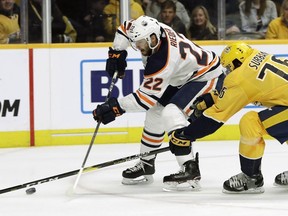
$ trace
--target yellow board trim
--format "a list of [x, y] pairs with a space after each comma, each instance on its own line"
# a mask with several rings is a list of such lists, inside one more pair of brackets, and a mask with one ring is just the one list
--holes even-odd
[[29, 131], [18, 131], [16, 132], [0, 132], [0, 147], [29, 147], [30, 145], [30, 135]]
[[[70, 129], [68, 130], [47, 130], [35, 131], [35, 146], [54, 146], [73, 145], [90, 144], [94, 131], [94, 129]], [[97, 134], [94, 144], [104, 144], [127, 143], [140, 143], [143, 127], [130, 127], [128, 128], [100, 128]], [[30, 135], [29, 131], [18, 131], [16, 132], [0, 132], [0, 147], [30, 147]], [[204, 138], [200, 139], [200, 141], [227, 140], [239, 140], [240, 136], [238, 125], [223, 125], [219, 130], [212, 134]], [[168, 142], [168, 137], [166, 136], [163, 142]], [[269, 138], [268, 136], [265, 138]]]

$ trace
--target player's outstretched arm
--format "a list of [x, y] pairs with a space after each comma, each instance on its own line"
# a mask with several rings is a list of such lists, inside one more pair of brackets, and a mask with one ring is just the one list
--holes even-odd
[[196, 140], [211, 134], [213, 133], [221, 127], [221, 126], [225, 123], [216, 121], [211, 118], [204, 116], [206, 115], [202, 115], [194, 121], [192, 122], [186, 127], [178, 129], [172, 132], [170, 137], [169, 144], [174, 146], [187, 147], [189, 142], [192, 142]]

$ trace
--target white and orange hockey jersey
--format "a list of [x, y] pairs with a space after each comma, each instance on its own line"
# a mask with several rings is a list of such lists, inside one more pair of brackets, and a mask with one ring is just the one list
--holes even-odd
[[[137, 91], [119, 99], [120, 106], [127, 112], [147, 110], [154, 106], [169, 85], [177, 87], [180, 87], [191, 81], [207, 81], [219, 76], [222, 72], [222, 67], [220, 64], [219, 58], [214, 52], [206, 50], [197, 45], [189, 40], [181, 34], [179, 34], [170, 27], [160, 22], [161, 30], [161, 42], [151, 56], [147, 57], [143, 56], [143, 64], [145, 69], [144, 74], [144, 80]], [[124, 22], [118, 29], [115, 36], [113, 44], [113, 48], [117, 50], [126, 50], [130, 44], [128, 35], [126, 32], [128, 26], [132, 24], [133, 20]]]

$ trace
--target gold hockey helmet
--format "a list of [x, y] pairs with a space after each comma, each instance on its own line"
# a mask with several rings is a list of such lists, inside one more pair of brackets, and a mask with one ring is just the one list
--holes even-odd
[[249, 45], [243, 42], [236, 42], [226, 46], [226, 47], [223, 51], [220, 58], [220, 61], [223, 67], [227, 69], [227, 72], [225, 73], [228, 73], [234, 70], [240, 66], [246, 59], [248, 57], [252, 54], [253, 50]]

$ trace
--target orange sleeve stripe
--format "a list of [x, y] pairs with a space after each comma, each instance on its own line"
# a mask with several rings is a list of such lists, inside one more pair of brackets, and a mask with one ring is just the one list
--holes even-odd
[[187, 116], [191, 111], [190, 107], [188, 107], [188, 108], [185, 112]]
[[126, 30], [123, 24], [120, 26], [122, 31], [126, 34], [127, 34], [126, 31]]
[[207, 67], [205, 67], [201, 70], [199, 70], [195, 76], [195, 77], [198, 76], [202, 75], [203, 74], [209, 70], [214, 64], [217, 60], [218, 59], [217, 55], [208, 66], [207, 64]]
[[156, 105], [155, 104], [155, 102], [154, 102], [150, 100], [148, 100], [150, 99], [144, 96], [144, 95], [139, 92], [139, 90], [137, 90], [136, 93], [139, 98], [147, 103], [152, 106]]
[[203, 93], [203, 94], [207, 93], [213, 88], [216, 78], [215, 78], [211, 80], [210, 84]]

